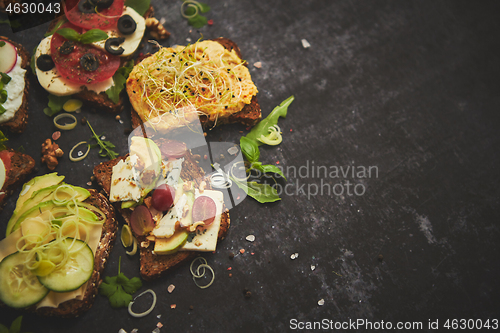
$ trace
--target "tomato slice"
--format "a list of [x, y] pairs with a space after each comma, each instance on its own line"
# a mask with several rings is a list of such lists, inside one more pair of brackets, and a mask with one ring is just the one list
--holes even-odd
[[11, 159], [15, 152], [7, 150], [2, 150], [4, 151], [0, 151], [0, 157], [5, 167], [6, 173], [7, 175], [11, 168]]
[[[89, 44], [75, 43], [75, 49], [67, 55], [63, 54], [58, 50], [67, 39], [56, 33], [52, 36], [51, 43], [51, 55], [57, 69], [63, 78], [75, 83], [84, 84], [89, 84], [103, 81], [112, 77], [120, 65], [120, 57], [108, 54], [108, 53]], [[89, 53], [94, 54], [99, 61], [99, 67], [93, 71], [86, 70], [81, 66], [80, 61], [83, 55]], [[81, 34], [83, 29], [75, 26], [70, 23], [66, 23], [60, 28], [71, 28]]]
[[104, 30], [105, 29], [117, 26], [117, 22], [123, 12], [125, 0], [114, 0], [113, 4], [108, 8], [99, 10], [99, 13], [82, 13], [78, 8], [79, 0], [66, 0], [64, 8], [65, 14], [68, 20], [75, 25], [88, 30], [95, 28]]

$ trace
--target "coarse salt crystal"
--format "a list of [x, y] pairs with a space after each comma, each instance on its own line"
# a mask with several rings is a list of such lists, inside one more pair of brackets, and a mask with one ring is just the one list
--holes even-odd
[[171, 304], [170, 308], [171, 306], [171, 309], [175, 309], [176, 308], [176, 304]]
[[297, 258], [298, 258], [299, 254], [297, 253], [295, 253], [293, 254], [289, 257], [293, 260]]
[[316, 267], [315, 265], [312, 265], [310, 266], [312, 271], [314, 271]]
[[324, 299], [320, 299], [318, 302], [319, 307], [320, 306], [323, 306], [325, 302]]
[[160, 319], [161, 318], [161, 314], [157, 315], [157, 318]]
[[120, 333], [128, 333], [122, 328], [117, 332]]
[[245, 249], [241, 249], [238, 251], [242, 254], [245, 253]]
[[254, 242], [255, 240], [255, 236], [253, 235], [248, 235], [246, 238], [246, 240], [250, 242]]
[[253, 65], [255, 66], [253, 67], [260, 68], [262, 67], [262, 64], [259, 60], [259, 62], [255, 62]]
[[189, 38], [186, 38], [187, 43], [188, 42], [191, 42], [191, 38], [187, 37]]
[[176, 287], [172, 284], [168, 286], [167, 291], [170, 293], [172, 293], [175, 288]]
[[305, 39], [302, 39], [301, 41], [303, 48], [309, 48], [311, 46], [309, 42]]
[[160, 322], [158, 322], [157, 325], [158, 328], [162, 328], [163, 326], [164, 325]]
[[80, 156], [84, 155], [83, 154], [83, 152], [82, 151], [78, 151], [77, 155]]

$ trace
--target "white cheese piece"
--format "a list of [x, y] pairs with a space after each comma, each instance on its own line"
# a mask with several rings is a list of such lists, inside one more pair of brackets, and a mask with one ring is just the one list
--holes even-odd
[[[131, 55], [137, 50], [142, 39], [146, 28], [145, 19], [133, 9], [130, 7], [126, 7], [122, 15], [130, 15], [136, 23], [136, 30], [132, 34], [128, 35], [123, 35], [119, 32], [117, 28], [111, 30], [107, 30], [106, 33], [108, 34], [109, 38], [124, 37], [125, 41], [120, 45], [125, 51], [119, 56], [126, 57]], [[101, 41], [93, 43], [91, 44], [101, 49], [105, 50], [105, 44], [106, 40]]]
[[112, 172], [112, 177], [110, 189], [110, 201], [112, 202], [133, 200], [137, 202], [141, 199], [141, 190], [136, 181], [135, 177], [134, 170], [131, 160], [131, 155], [125, 161], [121, 160], [113, 167]]
[[2, 160], [0, 158], [0, 189], [3, 188], [4, 182], [5, 184], [6, 175], [6, 171], [5, 166]]
[[0, 123], [8, 121], [14, 117], [17, 110], [21, 107], [24, 93], [25, 83], [25, 78], [26, 70], [21, 67], [22, 59], [18, 54], [16, 64], [12, 70], [7, 73], [11, 78], [10, 82], [3, 87], [7, 92], [8, 96], [6, 102], [2, 104], [6, 111], [0, 115]]
[[156, 225], [151, 234], [159, 238], [168, 238], [172, 236], [175, 232], [175, 223], [179, 220], [176, 213], [176, 210], [173, 208], [163, 216], [159, 223]]
[[166, 184], [175, 187], [178, 185], [182, 169], [182, 164], [184, 160], [184, 158], [180, 158], [170, 162], [172, 165], [171, 171], [168, 174], [166, 178]]
[[[83, 89], [83, 85], [66, 80], [62, 78], [56, 67], [48, 71], [41, 71], [35, 64], [37, 77], [41, 86], [48, 92], [54, 95], [61, 96], [71, 95], [79, 92]], [[110, 78], [101, 82], [85, 85], [86, 89], [99, 93], [105, 91], [114, 85], [113, 80], [114, 79]], [[35, 59], [36, 59], [43, 54], [51, 54], [50, 46], [52, 35], [43, 39], [37, 47]]]
[[217, 240], [221, 221], [221, 217], [223, 206], [223, 193], [219, 191], [205, 190], [201, 195], [197, 188], [195, 191], [195, 198], [202, 196], [207, 196], [213, 199], [216, 205], [216, 215], [214, 220], [212, 224], [205, 228], [201, 227], [197, 228], [196, 234], [191, 241], [186, 242], [179, 250], [182, 251], [199, 251], [210, 252], [216, 250]]

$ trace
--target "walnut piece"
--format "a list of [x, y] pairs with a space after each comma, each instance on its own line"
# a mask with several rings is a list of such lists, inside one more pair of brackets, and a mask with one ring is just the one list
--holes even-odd
[[53, 171], [56, 167], [58, 164], [58, 158], [62, 156], [63, 156], [64, 153], [57, 143], [53, 143], [51, 139], [49, 137], [42, 145], [42, 156], [41, 161], [42, 163], [46, 163], [49, 170]]
[[159, 22], [159, 20], [153, 17], [154, 18], [147, 18], [146, 21], [146, 26], [150, 31], [151, 36], [156, 39], [160, 39], [158, 40], [169, 38], [170, 34], [165, 28], [162, 23]]

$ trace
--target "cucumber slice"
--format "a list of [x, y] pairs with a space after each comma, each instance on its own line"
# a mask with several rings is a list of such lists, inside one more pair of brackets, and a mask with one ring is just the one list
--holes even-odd
[[10, 307], [19, 308], [27, 307], [37, 303], [43, 299], [48, 294], [49, 290], [41, 284], [37, 278], [30, 270], [25, 267], [25, 263], [27, 254], [19, 252], [16, 252], [4, 258], [0, 263], [0, 300]]
[[75, 240], [72, 246], [73, 239], [69, 238], [63, 240], [67, 246], [71, 246], [69, 252], [76, 251], [70, 254], [67, 262], [61, 267], [44, 276], [37, 276], [40, 283], [50, 290], [57, 292], [66, 292], [76, 290], [89, 280], [93, 272], [94, 264], [94, 256], [92, 251], [88, 245], [83, 241], [79, 240]]

